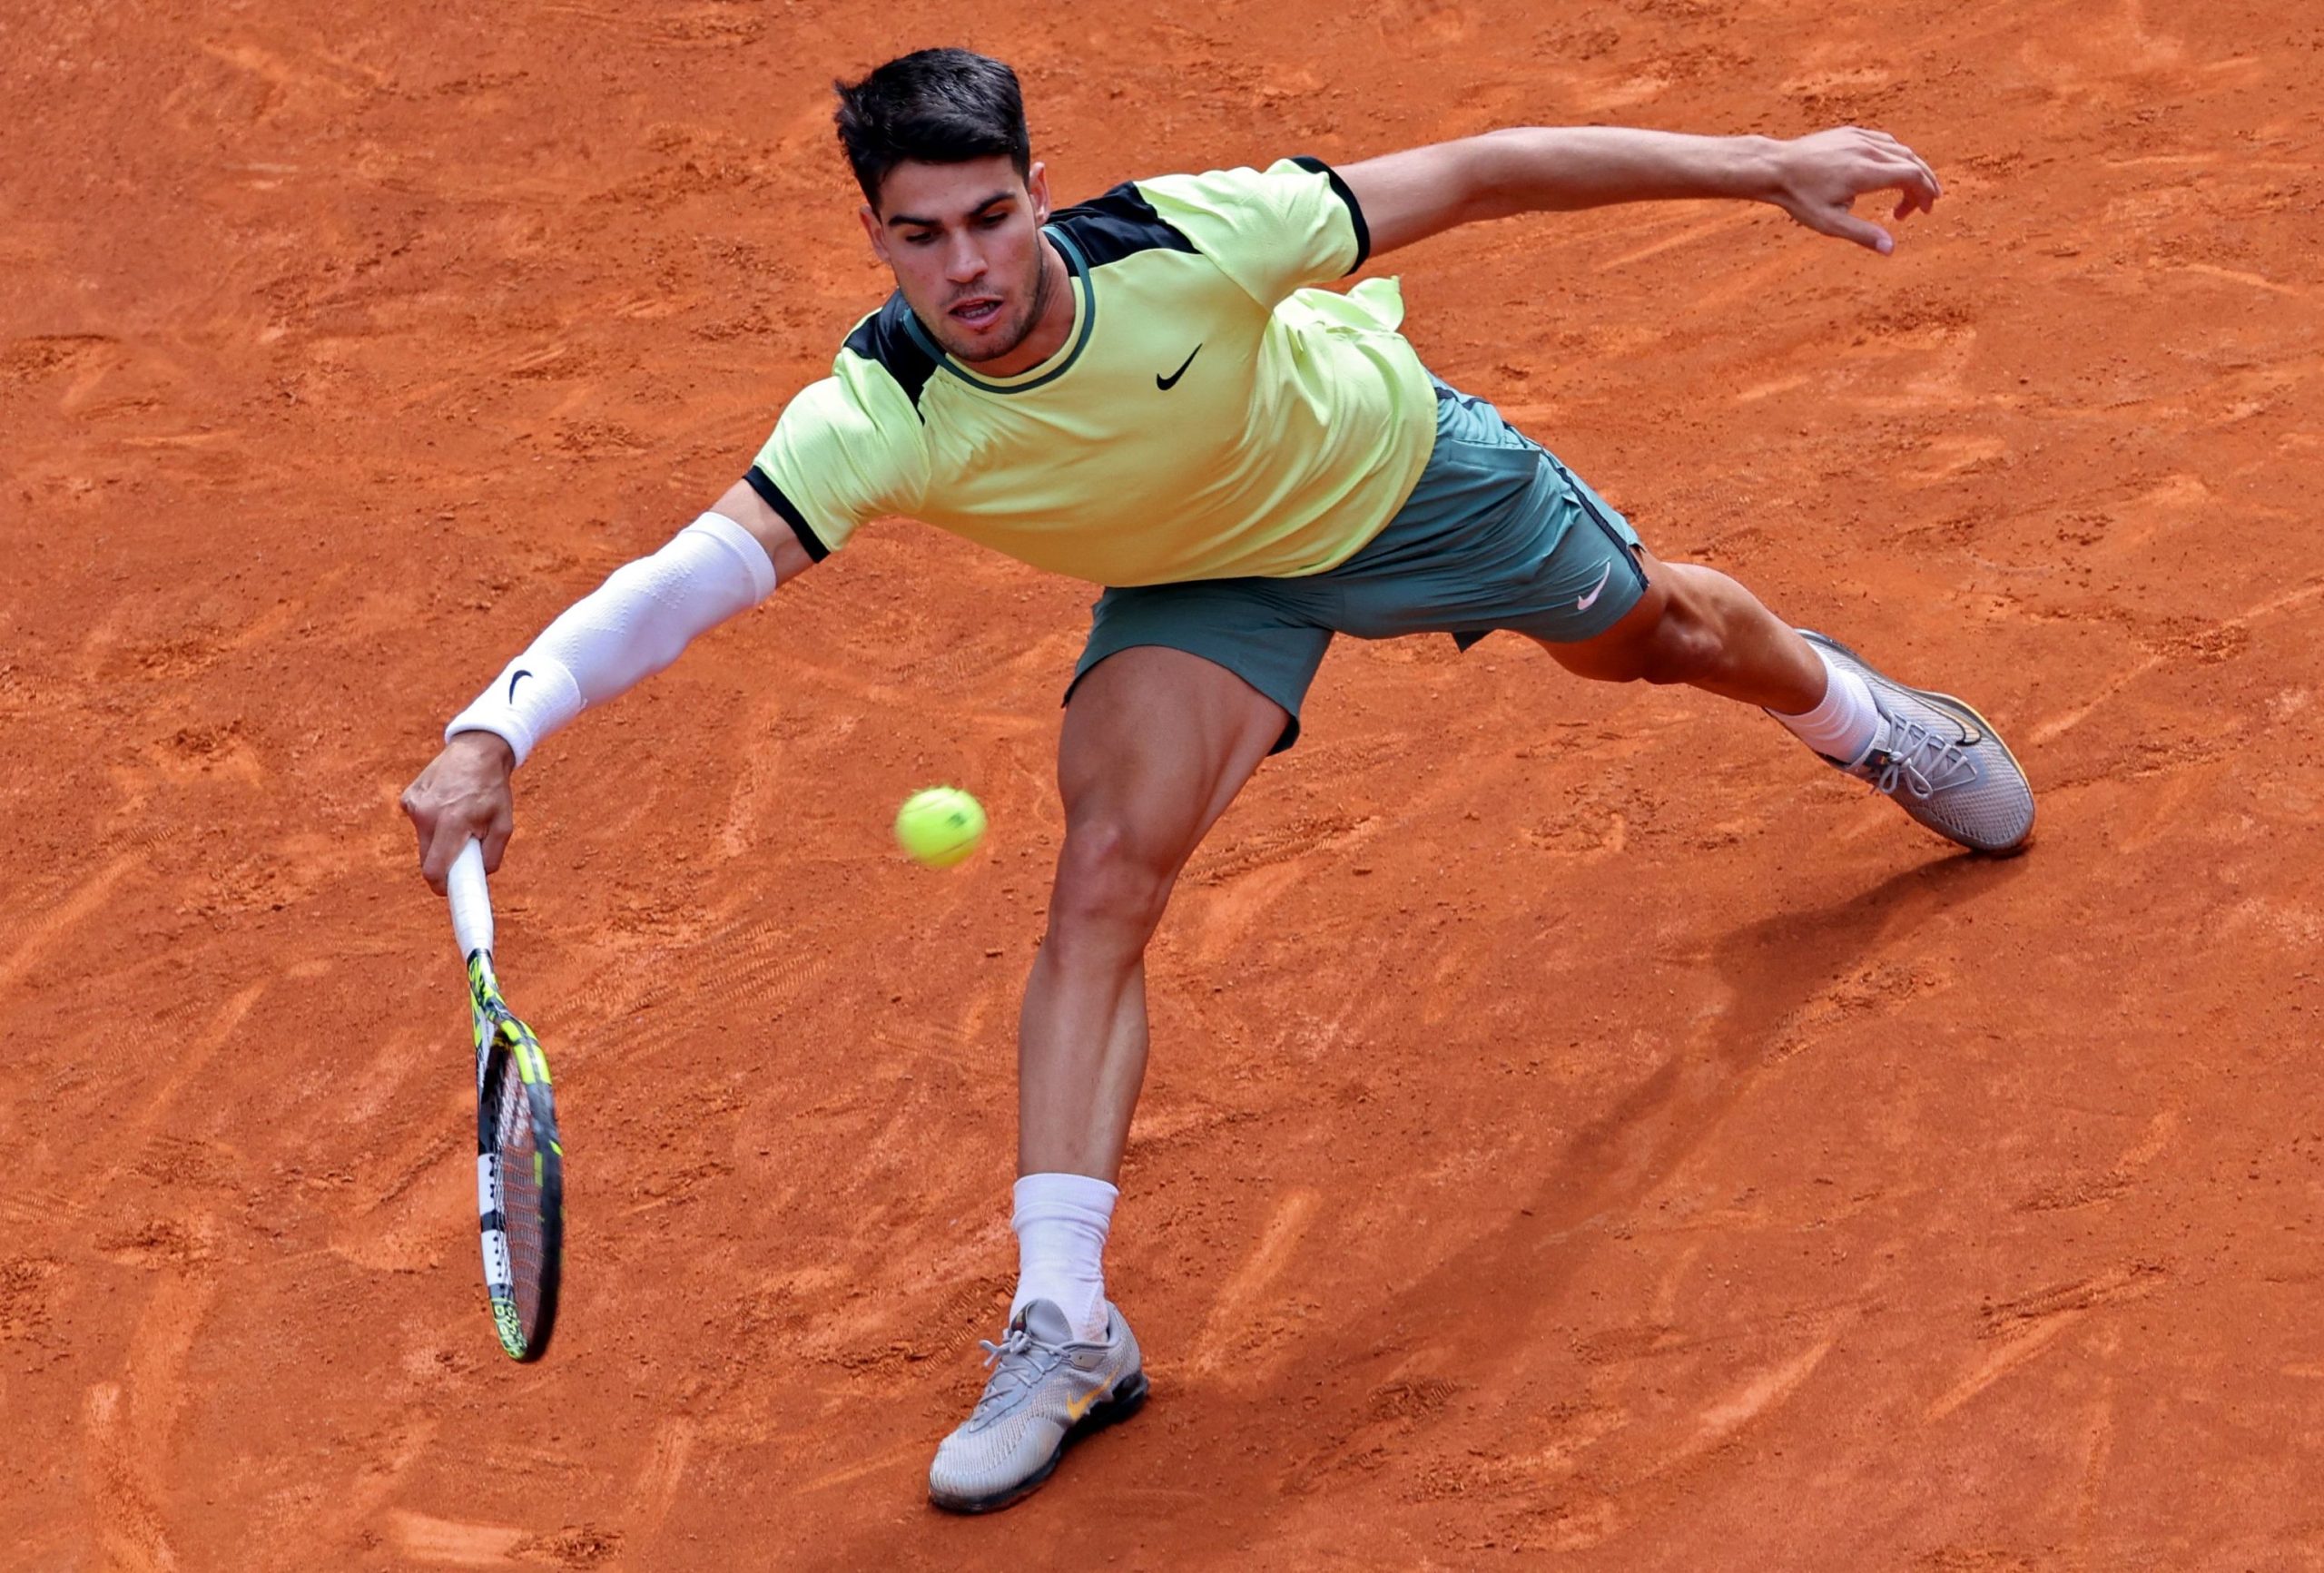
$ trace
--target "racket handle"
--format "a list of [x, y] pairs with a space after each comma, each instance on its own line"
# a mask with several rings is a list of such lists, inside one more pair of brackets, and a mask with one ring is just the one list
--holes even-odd
[[478, 950], [491, 951], [494, 942], [494, 925], [480, 842], [471, 838], [457, 856], [448, 875], [448, 891], [453, 925], [463, 961]]

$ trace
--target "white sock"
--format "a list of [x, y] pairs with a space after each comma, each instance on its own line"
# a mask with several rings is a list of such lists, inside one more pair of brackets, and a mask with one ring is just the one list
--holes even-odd
[[1858, 762], [1874, 745], [1883, 728], [1883, 720], [1876, 707], [1869, 686], [1860, 675], [1839, 666], [1819, 649], [1816, 653], [1827, 672], [1827, 692], [1818, 705], [1806, 713], [1797, 715], [1768, 712], [1817, 752], [1849, 765]]
[[1118, 1189], [1105, 1181], [1076, 1174], [1044, 1173], [1024, 1175], [1014, 1184], [1012, 1225], [1019, 1244], [1019, 1281], [1011, 1306], [1011, 1318], [1032, 1300], [1048, 1299], [1059, 1307], [1080, 1341], [1102, 1340], [1107, 1323], [1102, 1259]]

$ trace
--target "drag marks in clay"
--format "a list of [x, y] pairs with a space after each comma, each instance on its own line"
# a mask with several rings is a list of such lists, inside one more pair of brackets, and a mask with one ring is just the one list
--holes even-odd
[[1994, 1344], [1970, 1369], [1927, 1406], [1926, 1419], [1942, 1420], [2035, 1357], [2083, 1318], [2098, 1309], [2146, 1297], [2167, 1284], [2169, 1271], [2158, 1263], [2136, 1262], [2086, 1279], [2034, 1293], [2016, 1300], [1985, 1306], [1981, 1315], [1981, 1336]]

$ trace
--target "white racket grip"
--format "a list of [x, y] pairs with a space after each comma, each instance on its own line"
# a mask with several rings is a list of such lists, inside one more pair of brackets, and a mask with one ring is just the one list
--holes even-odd
[[448, 875], [448, 893], [456, 937], [463, 961], [478, 950], [491, 951], [494, 941], [494, 925], [480, 842], [471, 838], [457, 856]]

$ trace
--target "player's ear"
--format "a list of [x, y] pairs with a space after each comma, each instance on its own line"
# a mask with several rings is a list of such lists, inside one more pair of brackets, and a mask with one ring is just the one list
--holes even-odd
[[884, 265], [892, 265], [888, 249], [886, 233], [878, 213], [868, 202], [859, 207], [858, 214], [876, 257]]
[[1037, 225], [1047, 222], [1051, 211], [1045, 164], [1036, 161], [1030, 165], [1026, 179], [1026, 187]]

